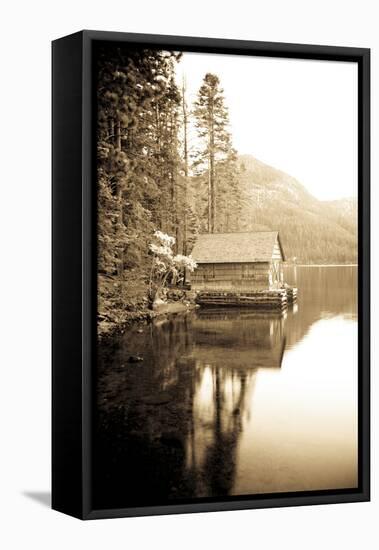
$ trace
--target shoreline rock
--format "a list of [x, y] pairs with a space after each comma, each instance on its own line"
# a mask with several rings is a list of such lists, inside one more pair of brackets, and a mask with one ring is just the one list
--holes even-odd
[[106, 343], [107, 340], [111, 340], [115, 337], [123, 334], [127, 328], [139, 323], [150, 323], [153, 319], [167, 315], [184, 313], [196, 309], [198, 306], [194, 303], [187, 301], [180, 301], [178, 302], [163, 302], [162, 304], [158, 304], [153, 310], [147, 308], [143, 310], [131, 311], [129, 310], [124, 312], [122, 320], [117, 322], [104, 319], [100, 319], [98, 323], [98, 343]]

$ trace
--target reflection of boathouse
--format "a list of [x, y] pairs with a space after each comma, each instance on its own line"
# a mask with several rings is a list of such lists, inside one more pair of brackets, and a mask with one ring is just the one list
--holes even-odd
[[284, 326], [285, 320], [283, 315], [271, 315], [263, 313], [257, 313], [244, 309], [228, 309], [222, 310], [218, 309], [199, 310], [197, 317], [192, 323], [196, 344], [196, 356], [210, 364], [214, 364], [218, 366], [233, 367], [244, 369], [264, 367], [280, 367], [285, 347], [285, 333]]

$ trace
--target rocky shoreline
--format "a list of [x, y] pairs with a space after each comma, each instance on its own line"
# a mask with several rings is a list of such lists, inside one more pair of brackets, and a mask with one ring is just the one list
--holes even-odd
[[167, 301], [160, 301], [154, 304], [152, 310], [148, 305], [147, 301], [139, 304], [134, 310], [128, 304], [123, 311], [118, 311], [117, 321], [111, 320], [105, 316], [98, 315], [98, 341], [103, 343], [118, 335], [123, 334], [128, 327], [135, 324], [141, 323], [145, 324], [150, 322], [155, 318], [167, 315], [184, 313], [200, 307], [195, 302], [193, 294], [183, 290], [170, 290], [167, 294]]

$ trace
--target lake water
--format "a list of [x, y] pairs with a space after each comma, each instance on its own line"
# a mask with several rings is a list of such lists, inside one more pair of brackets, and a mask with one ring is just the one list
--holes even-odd
[[[255, 313], [247, 309], [204, 309], [133, 327], [117, 341], [112, 349], [101, 350], [98, 371], [97, 406], [97, 426], [95, 430], [94, 503], [96, 508], [149, 505], [227, 496], [357, 487], [357, 267], [304, 267], [298, 266], [285, 269], [285, 281], [298, 287], [298, 303], [283, 316]], [[139, 363], [128, 363], [130, 355], [141, 355], [144, 360]]]

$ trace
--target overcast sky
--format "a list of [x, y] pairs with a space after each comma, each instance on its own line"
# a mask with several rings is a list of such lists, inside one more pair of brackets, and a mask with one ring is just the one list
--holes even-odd
[[178, 83], [185, 74], [187, 86], [187, 99], [189, 106], [193, 102], [206, 72], [212, 72], [219, 76], [229, 111], [234, 146], [240, 154], [250, 154], [258, 159], [295, 177], [315, 196], [321, 199], [332, 199], [357, 196], [357, 65], [352, 63], [299, 60], [211, 54], [184, 53], [177, 69]]

